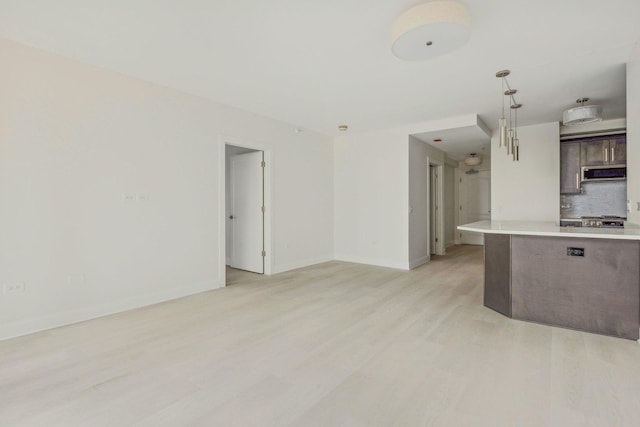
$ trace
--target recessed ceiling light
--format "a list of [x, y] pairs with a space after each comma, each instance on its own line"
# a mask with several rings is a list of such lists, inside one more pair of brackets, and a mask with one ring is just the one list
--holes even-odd
[[340, 131], [346, 131], [348, 130], [348, 126], [343, 124], [344, 125], [339, 125], [338, 128]]

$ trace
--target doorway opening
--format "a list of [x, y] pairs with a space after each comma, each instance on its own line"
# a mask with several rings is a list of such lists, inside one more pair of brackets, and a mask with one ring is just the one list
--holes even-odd
[[[490, 170], [478, 170], [471, 168], [462, 174], [461, 197], [461, 208], [462, 212], [461, 219], [462, 224], [491, 219], [491, 175]], [[460, 232], [460, 239], [462, 244], [480, 245], [484, 245], [484, 237], [481, 233]]]
[[226, 245], [226, 265], [232, 268], [260, 274], [264, 274], [264, 153], [258, 150], [226, 144], [225, 152], [226, 174], [225, 196], [226, 204], [226, 225], [225, 229]]
[[258, 144], [251, 144], [229, 137], [221, 137], [219, 149], [219, 228], [219, 282], [222, 287], [227, 285], [227, 269], [233, 269], [233, 275], [254, 273], [271, 275], [271, 193], [270, 150], [266, 150]]

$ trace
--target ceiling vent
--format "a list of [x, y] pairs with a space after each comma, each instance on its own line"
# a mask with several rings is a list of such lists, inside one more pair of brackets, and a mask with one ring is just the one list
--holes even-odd
[[563, 113], [563, 125], [570, 126], [601, 121], [602, 119], [600, 106], [594, 105], [585, 106], [584, 103], [590, 100], [588, 98], [581, 98], [575, 101], [582, 106], [566, 110]]

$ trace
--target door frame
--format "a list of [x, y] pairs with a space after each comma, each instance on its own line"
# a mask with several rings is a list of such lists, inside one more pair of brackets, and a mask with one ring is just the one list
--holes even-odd
[[427, 197], [429, 209], [427, 211], [428, 241], [428, 252], [430, 257], [432, 253], [432, 249], [431, 245], [434, 238], [431, 234], [431, 213], [432, 209], [431, 202], [432, 197], [431, 196], [431, 167], [434, 167], [435, 171], [438, 175], [437, 186], [437, 198], [436, 203], [439, 208], [435, 216], [435, 224], [436, 234], [439, 238], [438, 242], [436, 242], [433, 252], [436, 255], [445, 255], [444, 232], [444, 216], [443, 212], [444, 196], [444, 181], [443, 177], [444, 163], [431, 158], [427, 156], [428, 179], [427, 190]]
[[226, 145], [231, 145], [255, 150], [262, 151], [266, 165], [264, 169], [263, 182], [263, 194], [265, 210], [264, 215], [264, 249], [266, 253], [264, 260], [264, 275], [272, 275], [273, 254], [272, 233], [273, 226], [272, 203], [272, 183], [273, 157], [272, 150], [267, 147], [264, 143], [253, 141], [247, 141], [240, 138], [224, 135], [219, 135], [218, 142], [218, 167], [219, 171], [218, 180], [218, 267], [218, 278], [220, 287], [226, 287], [226, 157], [225, 153]]
[[[261, 252], [265, 250], [264, 237], [264, 212], [262, 208], [265, 204], [264, 199], [264, 169], [261, 165], [264, 161], [264, 152], [259, 149], [229, 156], [229, 162], [224, 162], [231, 169], [224, 175], [232, 180], [224, 185], [229, 193], [225, 199], [227, 203], [231, 202], [232, 206], [226, 205], [226, 215], [231, 214], [234, 219], [229, 221], [229, 216], [225, 217], [226, 230], [225, 239], [229, 239], [229, 233], [231, 242], [226, 240], [225, 248], [227, 252], [226, 261], [230, 267], [260, 274], [264, 274], [265, 257]], [[250, 210], [238, 211], [236, 202], [241, 200], [244, 202], [245, 208], [247, 202], [252, 206]], [[245, 181], [246, 186], [242, 187], [242, 191], [238, 192], [237, 182]], [[247, 194], [255, 194], [255, 198], [246, 198]], [[231, 255], [228, 251], [230, 242], [232, 246]], [[255, 226], [255, 232], [245, 233], [249, 229], [253, 230]], [[225, 153], [229, 151], [230, 146], [226, 145]], [[238, 226], [239, 222], [244, 220], [243, 225]], [[237, 174], [239, 166], [243, 169]], [[237, 218], [241, 212], [242, 219]], [[245, 250], [238, 251], [239, 247]], [[244, 236], [238, 239], [240, 235]]]

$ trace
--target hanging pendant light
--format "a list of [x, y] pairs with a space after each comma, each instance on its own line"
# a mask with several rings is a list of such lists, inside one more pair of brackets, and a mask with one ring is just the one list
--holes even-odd
[[[504, 97], [502, 97], [502, 115], [499, 121], [499, 133], [500, 137], [499, 142], [499, 146], [503, 147], [507, 146], [507, 123], [505, 115], [505, 106]], [[502, 70], [496, 73], [496, 77], [501, 78], [502, 80], [502, 91], [504, 92], [505, 81], [505, 77], [510, 74], [510, 70]]]
[[[510, 109], [508, 123], [505, 114], [505, 97], [502, 98], [502, 115], [499, 121], [499, 146], [501, 148], [506, 146], [508, 155], [511, 155], [514, 161], [519, 161], [519, 140], [517, 134], [517, 110], [523, 106], [516, 102], [514, 96], [518, 91], [511, 88], [506, 78], [510, 74], [510, 70], [501, 70], [496, 73], [496, 77], [502, 79], [502, 88], [503, 95], [509, 99], [509, 105]], [[512, 117], [515, 111], [515, 119]], [[507, 90], [504, 90], [506, 85]]]
[[513, 157], [513, 161], [519, 161], [519, 140], [517, 132], [517, 121], [518, 109], [523, 106], [520, 104], [513, 104], [509, 107], [514, 111], [514, 125], [513, 129], [514, 133], [512, 153]]
[[507, 136], [507, 125], [506, 118], [502, 117], [499, 121], [500, 143], [500, 147], [504, 147], [506, 146]]

